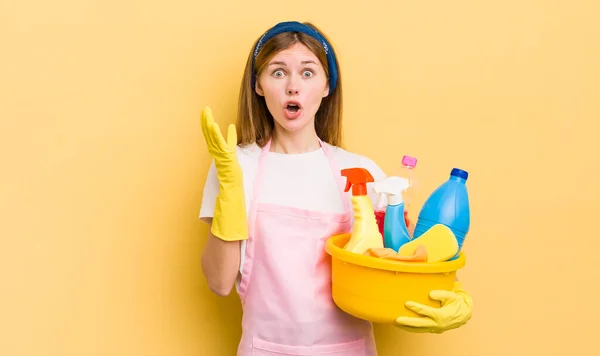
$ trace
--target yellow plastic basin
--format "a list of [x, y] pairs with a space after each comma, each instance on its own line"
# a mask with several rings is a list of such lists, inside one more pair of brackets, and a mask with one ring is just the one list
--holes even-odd
[[440, 302], [429, 298], [429, 292], [434, 289], [443, 290], [452, 290], [455, 281], [456, 271], [464, 266], [466, 262], [465, 254], [461, 252], [456, 260], [432, 263], [395, 261], [352, 253], [343, 249], [352, 234], [335, 235], [328, 239], [325, 249], [332, 258], [332, 297], [337, 306], [347, 313], [359, 318], [376, 323], [394, 323], [398, 316], [421, 316], [404, 307], [406, 301], [412, 301], [434, 307], [440, 307]]

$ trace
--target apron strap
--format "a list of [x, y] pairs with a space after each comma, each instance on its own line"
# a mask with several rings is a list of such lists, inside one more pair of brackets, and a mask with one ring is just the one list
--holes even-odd
[[249, 228], [249, 233], [253, 236], [255, 236], [255, 225], [258, 202], [259, 195], [261, 188], [264, 174], [265, 170], [264, 168], [266, 164], [266, 159], [270, 150], [271, 144], [271, 139], [269, 139], [267, 143], [262, 147], [257, 167], [257, 173], [256, 171], [255, 181], [253, 185], [253, 191], [252, 196], [250, 200], [250, 209], [248, 218]]
[[341, 170], [338, 165], [333, 154], [323, 142], [319, 137], [318, 139], [320, 144], [325, 154], [329, 161], [330, 165], [335, 177], [337, 183], [340, 196], [344, 204], [344, 210], [348, 213], [351, 209], [349, 199], [348, 200], [344, 191], [345, 185], [346, 185], [343, 179], [341, 174]]

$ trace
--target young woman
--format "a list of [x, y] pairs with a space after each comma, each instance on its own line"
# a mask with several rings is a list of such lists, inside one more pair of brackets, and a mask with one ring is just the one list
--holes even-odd
[[[237, 355], [377, 355], [371, 324], [348, 315], [336, 307], [331, 298], [330, 266], [324, 248], [325, 240], [333, 235], [351, 231], [353, 219], [349, 193], [345, 193], [340, 169], [364, 166], [377, 181], [385, 177], [384, 172], [369, 158], [343, 150], [341, 139], [342, 83], [334, 50], [327, 38], [314, 26], [308, 23], [282, 22], [270, 29], [258, 39], [249, 56], [241, 85], [237, 124], [229, 126], [227, 140], [223, 137], [208, 107], [201, 114], [202, 129], [212, 160], [205, 186], [200, 218], [211, 225], [208, 240], [202, 256], [202, 267], [211, 290], [221, 296], [228, 295], [235, 284], [243, 306], [242, 335]], [[410, 306], [427, 317], [399, 319], [398, 326], [417, 332], [441, 332], [464, 324], [471, 315], [470, 298], [458, 285], [454, 292], [440, 292], [446, 301], [441, 309], [417, 305]]]

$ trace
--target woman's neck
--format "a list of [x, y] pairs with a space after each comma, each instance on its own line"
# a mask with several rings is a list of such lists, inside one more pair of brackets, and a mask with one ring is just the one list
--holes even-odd
[[298, 154], [315, 151], [320, 148], [318, 137], [314, 128], [310, 131], [309, 129], [298, 132], [292, 132], [286, 131], [278, 127], [274, 128], [271, 146], [271, 152], [286, 154]]

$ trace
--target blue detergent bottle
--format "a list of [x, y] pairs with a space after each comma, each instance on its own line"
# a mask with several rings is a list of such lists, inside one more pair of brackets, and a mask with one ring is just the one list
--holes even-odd
[[373, 188], [376, 194], [386, 194], [388, 201], [385, 212], [384, 223], [384, 247], [393, 249], [394, 251], [398, 252], [400, 248], [411, 240], [410, 235], [407, 229], [405, 219], [405, 206], [402, 195], [402, 192], [409, 188], [409, 180], [405, 178], [392, 176], [374, 183]]
[[[450, 174], [450, 178], [436, 189], [428, 198], [425, 202], [420, 212], [414, 233], [414, 238], [418, 237], [437, 224], [443, 224], [450, 228], [456, 237], [459, 247], [458, 251], [461, 251], [466, 236], [470, 228], [470, 207], [466, 182], [468, 178], [468, 172], [457, 168], [453, 168]], [[450, 259], [451, 260], [456, 259], [459, 253]]]

